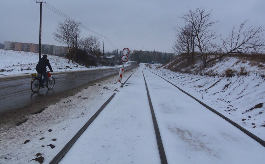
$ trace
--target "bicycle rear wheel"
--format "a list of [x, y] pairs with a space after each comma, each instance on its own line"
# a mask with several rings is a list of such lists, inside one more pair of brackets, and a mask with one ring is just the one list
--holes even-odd
[[32, 92], [36, 93], [37, 92], [39, 91], [40, 87], [40, 81], [38, 79], [34, 79], [31, 84], [31, 88]]
[[47, 85], [46, 85], [49, 90], [53, 88], [55, 84], [55, 80], [52, 76], [51, 78], [48, 78]]

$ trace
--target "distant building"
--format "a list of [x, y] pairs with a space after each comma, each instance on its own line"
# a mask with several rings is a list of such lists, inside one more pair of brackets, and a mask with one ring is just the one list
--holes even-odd
[[4, 44], [4, 49], [6, 50], [14, 50], [14, 48], [12, 49], [12, 47], [11, 42], [7, 41], [5, 41]]
[[[39, 44], [29, 43], [25, 43], [15, 42], [5, 41], [4, 46], [3, 46], [5, 50], [23, 51], [28, 52], [38, 53], [39, 51]], [[58, 46], [52, 45], [42, 44], [42, 49], [41, 49], [42, 54], [60, 55], [68, 53], [67, 52], [67, 48], [62, 46]]]
[[53, 54], [53, 46], [52, 45], [42, 44], [42, 47], [41, 52], [44, 54]]
[[30, 44], [30, 52], [39, 52], [39, 45], [37, 44]]
[[0, 43], [0, 49], [3, 49], [4, 48], [4, 44]]
[[7, 50], [21, 51], [30, 52], [34, 52], [34, 53], [38, 52], [37, 46], [36, 44], [28, 43], [13, 42], [5, 41], [4, 45], [4, 49]]
[[51, 52], [55, 55], [62, 55], [67, 53], [68, 51], [67, 47], [59, 46], [54, 46], [53, 44], [53, 52]]

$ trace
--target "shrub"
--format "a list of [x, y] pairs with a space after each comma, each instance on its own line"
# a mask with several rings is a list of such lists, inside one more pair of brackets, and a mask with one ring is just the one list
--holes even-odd
[[241, 75], [247, 75], [247, 73], [245, 69], [245, 67], [241, 67], [240, 74]]
[[227, 69], [225, 72], [226, 77], [231, 77], [235, 76], [235, 71], [231, 69]]

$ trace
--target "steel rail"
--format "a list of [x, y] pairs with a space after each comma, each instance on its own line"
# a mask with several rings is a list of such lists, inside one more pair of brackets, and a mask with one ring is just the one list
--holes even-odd
[[[98, 110], [85, 124], [75, 135], [63, 148], [52, 160], [50, 163], [51, 164], [58, 164], [70, 149], [78, 139], [88, 127], [97, 117], [101, 112], [113, 98], [114, 97], [116, 93], [112, 93], [114, 94], [101, 106]], [[134, 73], [134, 71], [122, 85], [121, 87], [123, 87], [123, 86], [132, 75]]]
[[114, 93], [99, 109], [87, 122], [76, 134], [64, 147], [53, 159], [50, 163], [51, 164], [58, 164], [61, 160], [66, 154], [78, 139], [88, 127], [96, 118], [100, 113], [107, 105], [113, 98], [114, 97], [116, 93]]
[[151, 99], [147, 84], [143, 71], [142, 71], [145, 83], [148, 99], [149, 104], [152, 116], [153, 123], [156, 136], [157, 143], [160, 156], [161, 164], [166, 164], [168, 163], [167, 160], [163, 144], [159, 129], [155, 114]]

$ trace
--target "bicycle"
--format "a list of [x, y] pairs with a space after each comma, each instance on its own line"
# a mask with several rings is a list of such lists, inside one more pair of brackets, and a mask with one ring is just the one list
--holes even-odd
[[[40, 83], [42, 80], [42, 75], [37, 73], [32, 73], [31, 76], [32, 74], [31, 85], [31, 89], [33, 93], [37, 93], [39, 90], [41, 86], [40, 84], [42, 83]], [[55, 85], [55, 81], [54, 77], [51, 76], [50, 72], [47, 72], [48, 80], [47, 78], [46, 84], [45, 84], [48, 89], [49, 90], [53, 89], [54, 85]]]

